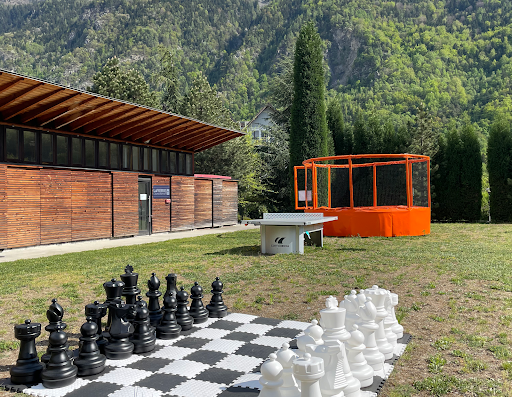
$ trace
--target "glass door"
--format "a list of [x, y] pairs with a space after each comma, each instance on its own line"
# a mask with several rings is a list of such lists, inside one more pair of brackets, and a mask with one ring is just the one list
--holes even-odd
[[139, 178], [138, 185], [138, 196], [139, 204], [138, 208], [139, 218], [139, 235], [144, 235], [151, 234], [151, 179], [147, 179]]

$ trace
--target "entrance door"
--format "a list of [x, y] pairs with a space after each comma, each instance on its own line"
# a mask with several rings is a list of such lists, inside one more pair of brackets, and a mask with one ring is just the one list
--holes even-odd
[[138, 184], [139, 202], [139, 235], [144, 235], [151, 234], [151, 179], [139, 178]]

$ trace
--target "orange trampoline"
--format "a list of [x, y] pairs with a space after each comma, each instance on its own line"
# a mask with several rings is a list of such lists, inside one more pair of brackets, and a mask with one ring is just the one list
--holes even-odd
[[338, 216], [338, 221], [329, 222], [324, 225], [324, 236], [359, 236], [363, 237], [378, 236], [392, 237], [397, 236], [414, 236], [430, 234], [431, 207], [430, 190], [430, 157], [410, 154], [367, 154], [365, 155], [349, 155], [315, 158], [304, 161], [302, 166], [294, 166], [295, 209], [311, 213], [322, 213], [326, 216]]

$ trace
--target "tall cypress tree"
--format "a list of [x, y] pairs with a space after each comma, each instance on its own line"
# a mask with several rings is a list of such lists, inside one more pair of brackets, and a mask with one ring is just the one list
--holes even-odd
[[481, 149], [476, 132], [472, 125], [468, 123], [463, 128], [460, 134], [461, 152], [461, 176], [460, 180], [461, 184], [461, 188], [459, 205], [462, 211], [461, 216], [463, 220], [474, 221], [480, 219], [481, 215], [482, 193], [482, 166]]
[[[326, 115], [322, 41], [312, 21], [302, 27], [296, 43], [294, 61], [294, 91], [290, 122], [291, 126], [290, 135], [290, 167], [292, 171], [294, 166], [301, 165], [304, 160], [311, 158], [328, 156], [328, 133]], [[318, 176], [318, 186], [319, 198], [321, 205], [327, 191], [327, 173], [320, 172]]]
[[502, 118], [498, 118], [492, 125], [490, 129], [487, 150], [490, 192], [490, 208], [491, 220], [496, 221], [512, 221], [512, 135], [509, 122]]
[[353, 134], [351, 129], [345, 127], [343, 117], [341, 105], [337, 98], [329, 102], [327, 109], [327, 121], [328, 127], [333, 137], [334, 143], [334, 149], [335, 155], [345, 155], [352, 154], [353, 142]]

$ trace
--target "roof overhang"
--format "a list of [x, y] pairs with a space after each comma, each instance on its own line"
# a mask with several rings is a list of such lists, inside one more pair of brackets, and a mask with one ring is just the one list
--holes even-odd
[[71, 134], [97, 137], [106, 139], [194, 152], [202, 151], [234, 138], [244, 135], [242, 132], [213, 125], [179, 115], [79, 90], [73, 89], [0, 69], [0, 124], [17, 126]]

